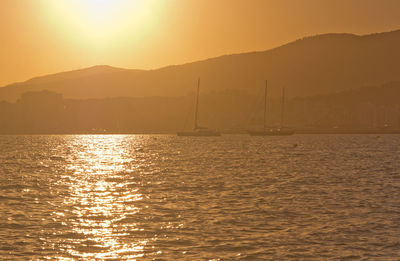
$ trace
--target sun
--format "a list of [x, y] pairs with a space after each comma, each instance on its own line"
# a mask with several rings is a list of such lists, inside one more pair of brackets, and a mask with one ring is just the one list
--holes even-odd
[[70, 0], [65, 4], [70, 5], [70, 8], [74, 9], [79, 16], [79, 20], [84, 21], [94, 29], [104, 29], [104, 27], [115, 27], [123, 22], [131, 22], [129, 21], [123, 21], [126, 20], [139, 18], [136, 16], [140, 16], [141, 11], [144, 11], [143, 8], [145, 1], [141, 0], [87, 0], [72, 1]]
[[43, 7], [51, 20], [51, 25], [70, 40], [74, 40], [83, 44], [94, 45], [109, 45], [116, 42], [121, 41], [132, 35], [140, 36], [140, 34], [154, 29], [159, 17], [160, 3], [165, 1], [149, 0], [56, 0], [45, 1], [40, 1], [45, 4]]

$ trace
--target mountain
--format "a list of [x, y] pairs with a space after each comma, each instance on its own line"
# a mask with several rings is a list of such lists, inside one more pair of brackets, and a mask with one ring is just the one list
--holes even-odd
[[35, 78], [29, 80], [25, 83], [34, 84], [43, 84], [68, 80], [84, 78], [85, 77], [95, 76], [101, 74], [105, 74], [119, 72], [123, 71], [126, 69], [111, 67], [112, 66], [102, 65], [97, 65], [99, 66], [95, 66], [78, 70], [63, 72]]
[[202, 87], [201, 92], [215, 92], [227, 90], [244, 90], [250, 93], [257, 93], [263, 86], [266, 78], [269, 82], [269, 91], [272, 96], [277, 96], [284, 85], [289, 96], [306, 96], [324, 94], [352, 89], [356, 87], [370, 85], [378, 85], [388, 82], [400, 80], [400, 30], [361, 36], [350, 34], [329, 34], [307, 37], [267, 51], [228, 55], [180, 65], [170, 66], [154, 70], [133, 70], [123, 69], [106, 66], [97, 66], [85, 69], [39, 77], [25, 82], [13, 84], [0, 88], [0, 100], [15, 101], [23, 93], [29, 91], [51, 90], [63, 94], [65, 98], [84, 99], [88, 98], [162, 96], [183, 96], [195, 89], [197, 77], [201, 77]]

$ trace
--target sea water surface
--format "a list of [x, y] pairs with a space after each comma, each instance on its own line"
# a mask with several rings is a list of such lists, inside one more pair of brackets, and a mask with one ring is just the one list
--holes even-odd
[[171, 135], [75, 135], [71, 136], [0, 136], [0, 260], [263, 260], [400, 260], [400, 135], [296, 135], [288, 137], [252, 137], [244, 135], [227, 135], [220, 137], [179, 137]]

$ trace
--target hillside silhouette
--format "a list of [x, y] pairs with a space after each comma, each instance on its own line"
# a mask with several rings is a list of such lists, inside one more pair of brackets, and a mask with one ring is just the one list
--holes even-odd
[[[24, 93], [16, 102], [0, 102], [0, 134], [45, 134], [66, 133], [70, 134], [81, 133], [175, 133], [186, 128], [192, 128], [195, 96], [193, 94], [177, 97], [147, 97], [135, 98], [129, 97], [79, 100], [75, 99], [66, 99], [60, 94], [48, 91]], [[400, 82], [393, 82], [379, 86], [369, 86], [330, 94], [291, 98], [286, 103], [284, 123], [299, 130], [327, 130], [332, 132], [366, 130], [393, 130], [399, 133], [400, 127]], [[260, 126], [263, 121], [263, 95], [253, 95], [239, 90], [218, 92], [202, 95], [199, 106], [199, 123], [225, 132], [236, 133], [243, 133], [251, 126]], [[281, 103], [279, 99], [270, 98], [268, 102], [267, 123], [271, 126], [280, 124]]]
[[39, 77], [25, 82], [8, 85], [0, 89], [0, 100], [15, 101], [25, 92], [47, 90], [62, 94], [67, 99], [100, 99], [108, 97], [182, 96], [192, 93], [196, 85], [197, 76], [202, 78], [202, 91], [206, 93], [230, 90], [245, 90], [253, 94], [262, 86], [265, 79], [269, 79], [270, 87], [270, 95], [276, 98], [281, 87], [285, 86], [289, 97], [301, 97], [324, 94], [348, 90], [361, 86], [378, 85], [393, 81], [400, 80], [400, 30], [389, 32], [360, 36], [349, 34], [329, 34], [307, 37], [267, 51], [228, 55], [187, 64], [170, 66], [154, 70], [135, 70], [116, 68], [108, 66], [97, 66], [85, 69]]

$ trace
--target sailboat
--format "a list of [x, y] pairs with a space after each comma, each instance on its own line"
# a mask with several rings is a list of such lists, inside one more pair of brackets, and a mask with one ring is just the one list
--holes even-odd
[[284, 112], [285, 93], [285, 89], [283, 87], [282, 91], [281, 114], [281, 119], [280, 126], [276, 128], [267, 127], [266, 121], [267, 107], [267, 89], [268, 83], [266, 80], [264, 99], [264, 112], [263, 125], [263, 129], [259, 130], [249, 130], [248, 133], [252, 136], [285, 136], [292, 135], [296, 132], [293, 128], [285, 127], [283, 126]]
[[178, 132], [177, 135], [180, 136], [221, 136], [221, 133], [215, 130], [209, 129], [205, 127], [202, 127], [198, 125], [198, 112], [199, 96], [200, 82], [200, 78], [198, 78], [197, 94], [196, 99], [196, 103], [194, 119], [194, 127], [192, 131], [186, 131]]

